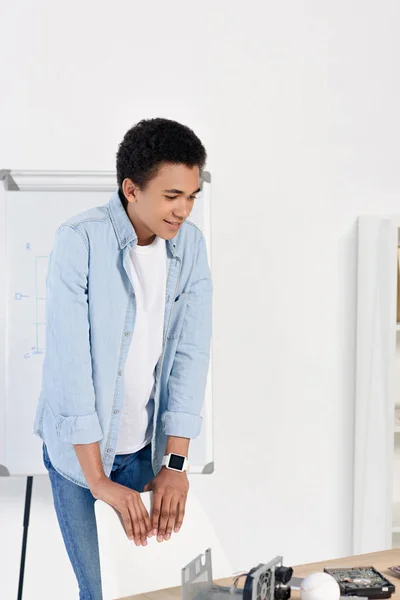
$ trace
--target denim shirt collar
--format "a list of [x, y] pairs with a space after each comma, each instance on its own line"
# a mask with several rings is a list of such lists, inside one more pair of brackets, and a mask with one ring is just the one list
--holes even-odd
[[[119, 246], [122, 251], [125, 247], [133, 242], [137, 243], [138, 238], [135, 230], [130, 220], [120, 199], [119, 194], [117, 189], [108, 204], [109, 212], [110, 216], [119, 245]], [[176, 244], [175, 240], [167, 240], [167, 246], [173, 257], [175, 256], [175, 252]]]

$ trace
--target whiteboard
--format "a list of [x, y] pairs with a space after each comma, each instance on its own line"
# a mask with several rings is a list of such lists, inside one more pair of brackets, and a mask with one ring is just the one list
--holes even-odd
[[[5, 179], [0, 187], [0, 409], [0, 475], [21, 475], [28, 476], [48, 474], [42, 463], [41, 440], [33, 432], [33, 425], [41, 388], [42, 366], [45, 349], [45, 314], [47, 265], [54, 241], [54, 235], [59, 225], [72, 216], [92, 207], [107, 204], [118, 185], [111, 175], [108, 182], [103, 178], [97, 183], [95, 174], [91, 173], [90, 184], [83, 173], [71, 175], [42, 173], [36, 177], [34, 172], [29, 172], [29, 177], [20, 172], [20, 185], [15, 175], [15, 186]], [[190, 443], [189, 458], [192, 473], [213, 473], [212, 384], [212, 363], [211, 359], [202, 414], [203, 422], [201, 434]], [[196, 201], [190, 218], [205, 234], [210, 265], [210, 180], [208, 176]], [[21, 189], [9, 189], [17, 186]]]

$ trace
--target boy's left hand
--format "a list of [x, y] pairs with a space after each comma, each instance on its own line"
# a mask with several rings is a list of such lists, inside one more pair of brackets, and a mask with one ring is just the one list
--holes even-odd
[[152, 526], [153, 535], [157, 535], [157, 541], [169, 540], [173, 529], [176, 534], [178, 532], [182, 524], [185, 512], [186, 500], [189, 488], [189, 482], [186, 472], [179, 472], [162, 467], [158, 474], [144, 487], [144, 491], [153, 491], [153, 500], [150, 518]]

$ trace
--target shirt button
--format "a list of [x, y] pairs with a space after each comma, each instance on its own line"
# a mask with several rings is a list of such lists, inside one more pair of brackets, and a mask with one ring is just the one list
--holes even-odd
[[126, 337], [129, 337], [130, 333], [129, 331], [126, 331], [125, 334]]
[[126, 243], [126, 238], [125, 237], [121, 240], [123, 245], [124, 244]]
[[115, 415], [116, 413], [116, 415], [119, 414], [120, 411], [117, 409], [113, 411]]
[[108, 453], [112, 453], [113, 451], [113, 449], [112, 448], [108, 448], [107, 451]]
[[133, 291], [130, 295], [133, 300], [135, 297], [135, 295]]
[[118, 376], [121, 376], [122, 374], [122, 370], [118, 370]]

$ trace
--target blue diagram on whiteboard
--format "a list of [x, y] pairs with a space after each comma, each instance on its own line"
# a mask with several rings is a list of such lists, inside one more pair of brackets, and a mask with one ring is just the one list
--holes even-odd
[[[45, 326], [46, 322], [45, 315], [45, 309], [46, 297], [45, 293], [47, 268], [48, 262], [48, 256], [35, 256], [35, 277], [34, 282], [35, 290], [35, 294], [33, 298], [34, 302], [34, 319], [33, 323], [34, 328], [32, 332], [32, 341], [33, 345], [24, 353], [24, 358], [29, 359], [36, 355], [43, 355], [45, 350]], [[21, 302], [30, 298], [30, 296], [21, 292], [16, 292], [14, 296], [15, 300]], [[31, 251], [31, 243], [26, 243], [26, 249]]]

